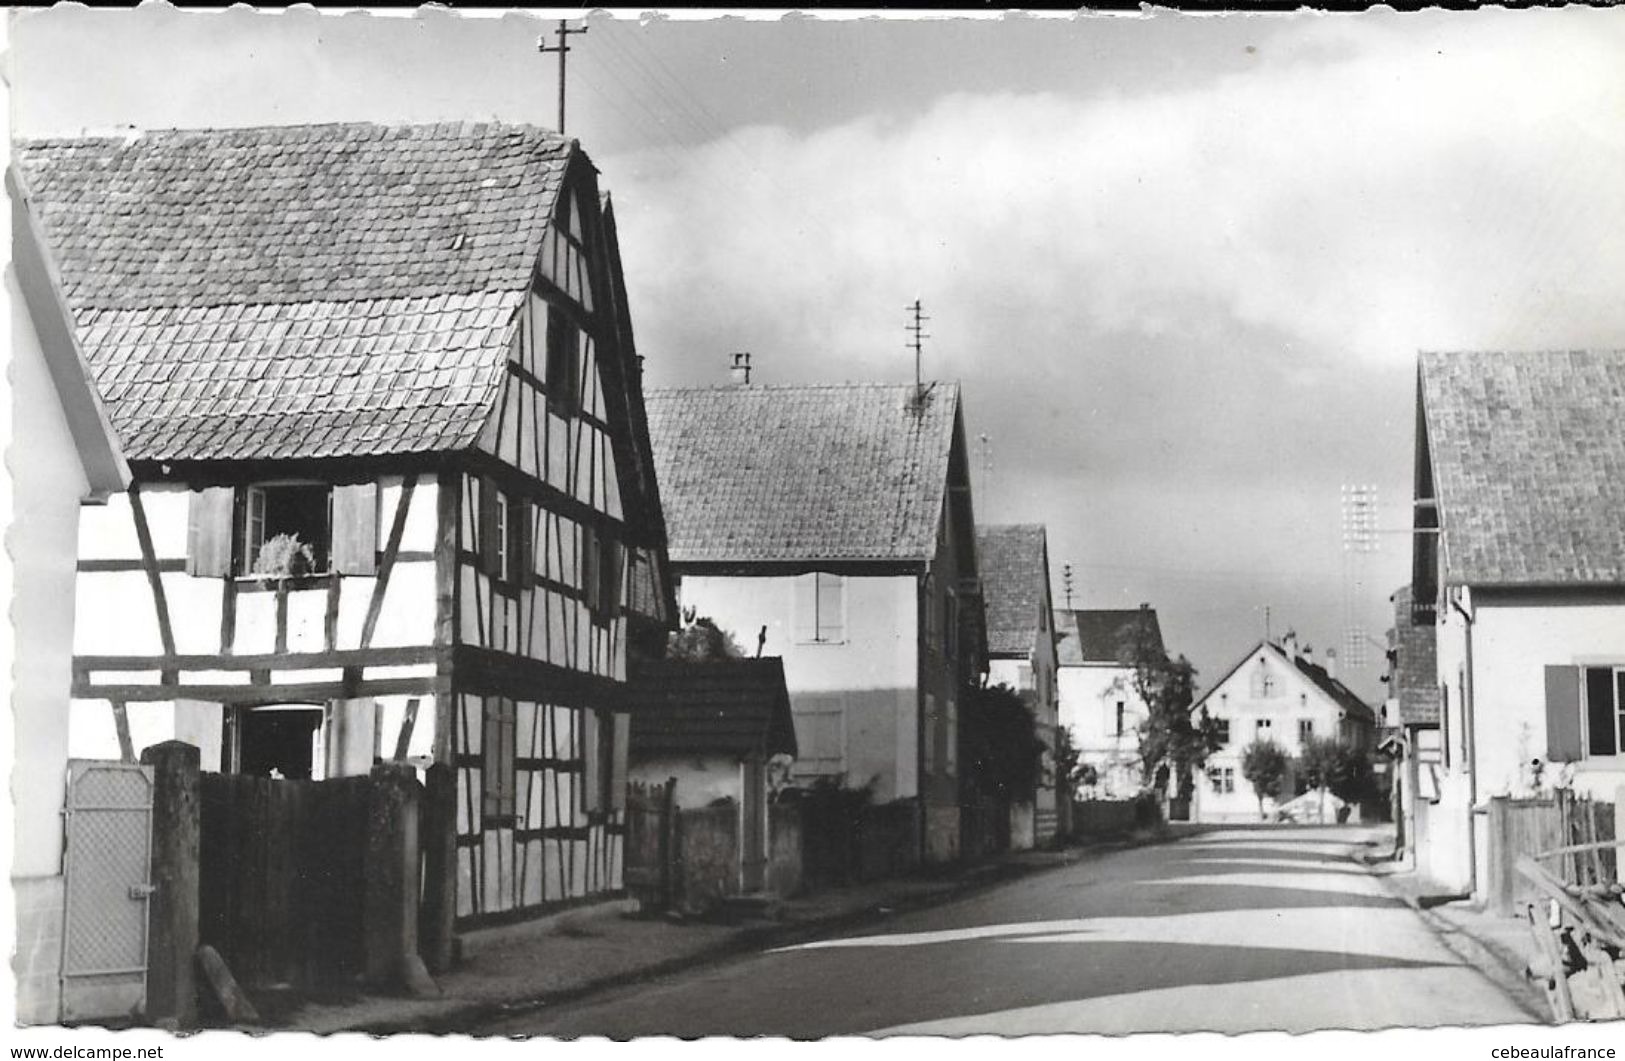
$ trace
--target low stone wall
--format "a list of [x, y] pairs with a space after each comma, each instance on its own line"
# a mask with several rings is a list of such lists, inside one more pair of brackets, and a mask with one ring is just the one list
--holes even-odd
[[1087, 838], [1125, 834], [1141, 828], [1156, 828], [1162, 824], [1161, 810], [1155, 800], [1146, 797], [1123, 800], [1078, 800], [1073, 802], [1071, 817], [1072, 837]]
[[15, 1019], [18, 1024], [28, 1025], [60, 1023], [60, 983], [64, 898], [62, 876], [11, 878], [16, 905], [16, 935], [13, 963], [17, 988]]

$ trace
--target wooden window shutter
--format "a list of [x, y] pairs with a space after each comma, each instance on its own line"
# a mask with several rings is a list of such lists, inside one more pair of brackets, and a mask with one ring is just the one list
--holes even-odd
[[479, 549], [481, 567], [488, 574], [494, 576], [500, 572], [499, 542], [497, 532], [497, 511], [500, 499], [495, 482], [489, 478], [480, 478], [478, 482], [478, 521], [476, 536]]
[[1545, 673], [1547, 760], [1555, 762], [1573, 762], [1583, 757], [1581, 722], [1582, 710], [1580, 699], [1580, 668], [1573, 666], [1546, 666]]
[[376, 483], [368, 483], [334, 487], [333, 494], [332, 558], [334, 571], [346, 575], [370, 576], [377, 574], [378, 528], [378, 495]]
[[796, 576], [793, 588], [793, 624], [794, 636], [798, 642], [811, 642], [816, 640], [818, 633], [817, 574]]
[[598, 712], [584, 709], [582, 739], [580, 751], [584, 764], [584, 784], [585, 806], [588, 811], [601, 810], [602, 771], [602, 759], [599, 747], [600, 731]]
[[510, 549], [509, 568], [511, 579], [521, 587], [532, 587], [535, 581], [534, 519], [532, 506], [528, 500], [515, 499], [509, 503], [508, 518], [508, 540]]
[[235, 491], [230, 487], [211, 487], [189, 494], [188, 538], [186, 574], [196, 577], [228, 577], [231, 573], [234, 507]]
[[630, 735], [630, 714], [622, 712], [613, 714], [613, 734], [614, 742], [610, 785], [610, 809], [617, 812], [624, 811], [626, 804], [627, 773]]

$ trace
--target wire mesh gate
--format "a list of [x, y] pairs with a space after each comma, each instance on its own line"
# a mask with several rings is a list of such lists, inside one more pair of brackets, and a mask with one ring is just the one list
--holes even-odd
[[64, 869], [65, 897], [62, 969], [62, 1020], [79, 1021], [139, 1014], [145, 1007], [150, 876], [153, 773], [151, 766], [109, 761], [69, 760], [65, 814], [66, 849]]

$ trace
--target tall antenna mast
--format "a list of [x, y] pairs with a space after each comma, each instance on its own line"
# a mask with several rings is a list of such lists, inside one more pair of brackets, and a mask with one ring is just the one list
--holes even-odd
[[1271, 641], [1271, 611], [1270, 606], [1266, 604], [1264, 608], [1265, 641]]
[[1073, 608], [1073, 565], [1069, 562], [1063, 565], [1063, 585], [1067, 611]]
[[931, 337], [923, 329], [923, 323], [932, 319], [922, 314], [922, 302], [918, 298], [906, 309], [911, 315], [911, 320], [905, 326], [905, 330], [913, 336], [907, 345], [913, 349], [915, 356], [915, 369], [916, 401], [923, 401], [922, 356], [923, 339]]
[[588, 27], [569, 28], [566, 20], [560, 20], [557, 28], [554, 32], [558, 42], [553, 45], [547, 45], [545, 35], [538, 39], [538, 51], [543, 54], [557, 53], [559, 57], [558, 70], [558, 132], [562, 134], [565, 130], [566, 102], [566, 74], [567, 54], [571, 50], [567, 43], [568, 36], [588, 33]]

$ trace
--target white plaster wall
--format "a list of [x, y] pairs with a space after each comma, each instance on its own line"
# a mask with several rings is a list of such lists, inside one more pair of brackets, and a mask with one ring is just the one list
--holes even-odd
[[738, 802], [742, 801], [742, 768], [738, 761], [710, 754], [706, 756], [666, 756], [642, 758], [628, 765], [628, 777], [630, 781], [648, 784], [664, 784], [668, 779], [677, 778], [675, 795], [678, 806], [687, 809], [704, 808], [719, 799], [728, 798]]
[[[1103, 793], [1115, 797], [1132, 795], [1140, 786], [1138, 727], [1149, 712], [1134, 690], [1132, 669], [1110, 665], [1072, 665], [1060, 667], [1058, 672], [1059, 720], [1069, 730], [1082, 762], [1095, 766], [1101, 772]], [[1123, 735], [1115, 735], [1116, 704], [1121, 699], [1125, 706]]]
[[[70, 688], [75, 602], [74, 586], [80, 504], [89, 487], [40, 346], [26, 312], [13, 313], [10, 375], [12, 440], [27, 440], [26, 448], [13, 444], [7, 451], [13, 518], [4, 540], [12, 562], [12, 595], [8, 626], [14, 639], [12, 705], [16, 754], [12, 762], [10, 779], [15, 809], [13, 877], [43, 876], [61, 873], [62, 815], [68, 740], [67, 701]], [[9, 303], [19, 309], [24, 305], [19, 288], [8, 269], [6, 284]]]
[[[1477, 597], [1472, 633], [1474, 713], [1479, 778], [1477, 795], [1480, 801], [1495, 795], [1514, 794], [1526, 780], [1524, 768], [1532, 758], [1546, 758], [1545, 666], [1625, 664], [1625, 604], [1528, 607], [1492, 603]], [[1575, 765], [1574, 788], [1611, 801], [1615, 789], [1625, 782], [1625, 757], [1583, 760]]]
[[875, 778], [877, 800], [912, 797], [918, 790], [918, 581], [912, 576], [847, 577], [845, 640], [830, 644], [801, 644], [794, 638], [794, 577], [685, 576], [679, 586], [679, 603], [731, 632], [747, 655], [755, 655], [759, 630], [768, 627], [762, 656], [782, 656], [793, 711], [799, 693], [846, 693], [849, 698], [847, 733], [848, 774], [859, 783]]

